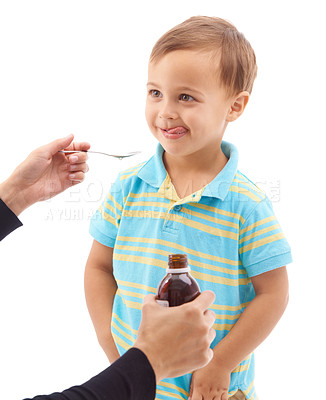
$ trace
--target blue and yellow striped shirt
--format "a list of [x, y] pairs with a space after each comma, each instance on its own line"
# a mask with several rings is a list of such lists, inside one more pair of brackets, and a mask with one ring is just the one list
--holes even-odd
[[[140, 322], [143, 297], [150, 292], [155, 294], [158, 284], [165, 274], [168, 255], [172, 253], [187, 253], [192, 275], [196, 278], [201, 290], [211, 289], [217, 296], [211, 308], [216, 314], [215, 328], [216, 336], [212, 348], [229, 332], [255, 294], [250, 278], [257, 275], [285, 265], [292, 261], [290, 249], [273, 212], [271, 203], [263, 192], [237, 169], [238, 157], [236, 147], [226, 142], [222, 142], [222, 149], [229, 161], [214, 180], [200, 190], [182, 199], [178, 197], [163, 163], [163, 148], [159, 144], [156, 153], [149, 161], [120, 173], [104, 201], [92, 218], [90, 232], [94, 239], [106, 246], [114, 248], [113, 259], [114, 274], [118, 287], [114, 302], [111, 328], [119, 351], [123, 353], [134, 344]], [[250, 354], [232, 373], [229, 395], [234, 394], [240, 388], [250, 400], [256, 399], [254, 384], [254, 355]], [[157, 386], [156, 399], [187, 400], [192, 375], [188, 374], [181, 377], [163, 380]]]

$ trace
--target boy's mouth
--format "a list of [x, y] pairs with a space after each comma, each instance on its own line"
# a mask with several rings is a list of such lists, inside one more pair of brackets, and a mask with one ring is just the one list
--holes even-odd
[[169, 139], [176, 139], [180, 138], [185, 135], [188, 131], [189, 130], [181, 126], [179, 126], [177, 127], [168, 129], [164, 129], [160, 128], [164, 136]]

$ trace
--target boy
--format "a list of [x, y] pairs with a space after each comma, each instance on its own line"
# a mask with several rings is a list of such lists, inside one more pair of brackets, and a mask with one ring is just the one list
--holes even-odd
[[[237, 119], [246, 107], [257, 71], [255, 55], [248, 41], [227, 21], [210, 17], [193, 17], [169, 31], [154, 46], [149, 63], [146, 117], [150, 130], [160, 143], [156, 153], [149, 161], [121, 173], [91, 223], [90, 231], [95, 240], [87, 263], [85, 275], [85, 288], [88, 307], [100, 342], [111, 363], [128, 349], [135, 340], [139, 324], [142, 298], [148, 293], [155, 293], [157, 285], [165, 274], [167, 255], [173, 253], [187, 253], [194, 277], [202, 290], [211, 289], [217, 296], [212, 308], [216, 314], [216, 337], [212, 345], [214, 356], [211, 362], [205, 367], [185, 376], [158, 382], [156, 399], [226, 400], [230, 395], [234, 399], [257, 399], [254, 387], [254, 349], [267, 337], [285, 310], [288, 299], [287, 263], [291, 262], [290, 250], [265, 194], [237, 170], [237, 152], [234, 146], [221, 140], [228, 123]], [[162, 351], [170, 344], [162, 342]]]

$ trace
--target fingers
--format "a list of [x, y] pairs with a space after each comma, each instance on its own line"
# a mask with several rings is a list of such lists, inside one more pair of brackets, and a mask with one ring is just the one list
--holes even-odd
[[75, 135], [71, 134], [64, 138], [58, 139], [42, 147], [43, 150], [48, 151], [51, 155], [52, 156], [56, 154], [57, 152], [66, 148], [70, 147], [71, 144], [74, 138], [74, 136]]
[[71, 172], [69, 176], [69, 179], [75, 183], [78, 183], [83, 181], [85, 177], [85, 173], [88, 172], [89, 168], [86, 162], [88, 158], [88, 156], [86, 152], [81, 152], [79, 153], [75, 153], [69, 156], [68, 159], [69, 163], [67, 167], [68, 171]]
[[87, 152], [78, 152], [71, 154], [67, 155], [67, 157], [70, 163], [72, 164], [83, 163], [87, 161], [88, 157], [88, 156]]
[[61, 150], [75, 150], [76, 152], [81, 151], [85, 151], [89, 150], [90, 146], [89, 142], [72, 143], [74, 136], [72, 133], [64, 138], [58, 139], [43, 146], [38, 149], [39, 150], [49, 158], [50, 158], [55, 155], [55, 154]]
[[87, 164], [86, 163], [82, 163], [80, 164], [70, 164], [68, 167], [69, 171], [74, 172], [79, 171], [85, 173], [89, 171], [89, 168]]
[[[206, 310], [211, 306], [215, 299], [215, 293], [209, 290], [205, 290], [207, 291], [202, 292], [196, 299], [189, 303], [184, 304], [183, 306], [187, 306], [191, 304], [192, 308], [195, 304], [200, 310], [204, 311], [204, 314], [208, 320], [209, 322], [210, 320], [215, 321], [215, 314], [212, 310]], [[153, 294], [149, 294], [144, 297], [143, 304], [151, 303], [155, 303], [155, 298], [157, 297]]]
[[72, 143], [70, 142], [68, 146], [69, 147], [63, 148], [66, 150], [70, 150], [70, 151], [74, 150], [78, 152], [79, 151], [85, 151], [89, 150], [91, 146], [90, 145], [88, 142], [82, 142], [78, 143], [74, 142]]
[[188, 400], [201, 400], [205, 399], [222, 400], [228, 400], [228, 391], [222, 390], [224, 391], [219, 390], [213, 393], [208, 393], [207, 391], [206, 395], [202, 390], [195, 388], [189, 392], [189, 395]]
[[209, 325], [213, 325], [213, 324], [215, 321], [216, 317], [215, 313], [211, 310], [206, 310], [204, 313], [204, 317], [208, 324]]
[[213, 359], [214, 353], [212, 349], [210, 347], [208, 350], [208, 360], [207, 364], [209, 364], [212, 359]]
[[71, 155], [67, 157], [69, 162], [68, 169], [71, 173], [68, 178], [75, 183], [78, 183], [83, 181], [85, 177], [85, 173], [89, 171], [89, 168], [86, 162], [88, 158], [88, 153], [84, 152], [90, 148], [90, 144], [86, 142], [79, 143], [72, 143], [65, 149], [70, 150], [76, 150], [76, 152]]
[[195, 390], [194, 388], [188, 398], [188, 400], [202, 400], [204, 398], [200, 392], [195, 388]]
[[211, 306], [215, 299], [215, 293], [209, 290], [205, 290], [207, 291], [202, 292], [196, 299], [191, 302], [191, 304], [196, 305], [200, 310], [204, 311], [208, 309]]
[[69, 156], [68, 159], [69, 163], [67, 166], [68, 171], [70, 172], [69, 177], [70, 180], [75, 184], [82, 182], [85, 178], [85, 173], [89, 172], [89, 168], [86, 162], [88, 158], [88, 156], [86, 152], [78, 152], [80, 153], [75, 153]]
[[214, 340], [216, 336], [216, 332], [215, 329], [211, 328], [210, 329], [208, 335], [208, 339], [211, 344]]
[[81, 172], [76, 172], [78, 173], [70, 173], [68, 177], [72, 184], [73, 185], [75, 185], [82, 182], [85, 178], [85, 173]]
[[69, 156], [68, 158], [69, 164], [69, 169], [72, 171], [80, 170], [87, 173], [88, 169], [86, 162], [88, 158], [88, 156], [86, 152], [81, 152], [79, 153], [73, 153], [75, 154]]
[[228, 400], [229, 396], [228, 398], [228, 393], [227, 392], [223, 392], [221, 398], [221, 400]]

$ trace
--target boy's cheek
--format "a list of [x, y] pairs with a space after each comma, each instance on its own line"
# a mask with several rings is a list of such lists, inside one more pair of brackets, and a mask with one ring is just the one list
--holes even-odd
[[153, 112], [147, 107], [146, 106], [145, 113], [145, 117], [148, 125], [151, 126], [153, 117]]

